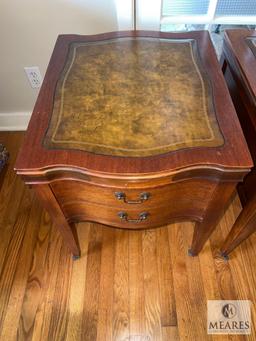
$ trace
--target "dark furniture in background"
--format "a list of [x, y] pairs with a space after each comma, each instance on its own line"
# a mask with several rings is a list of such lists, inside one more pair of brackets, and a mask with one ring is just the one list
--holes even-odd
[[4, 145], [0, 143], [0, 189], [1, 189], [5, 174], [6, 166], [7, 163], [9, 158], [9, 153]]
[[[225, 34], [223, 47], [222, 66], [225, 77], [245, 136], [255, 165], [256, 163], [256, 31], [244, 29], [242, 30], [228, 30]], [[243, 209], [233, 227], [222, 248], [222, 252], [224, 256], [228, 255], [231, 251], [254, 231], [256, 231], [256, 166], [245, 178], [243, 183], [239, 184], [238, 189], [239, 194], [243, 207]]]
[[4, 168], [4, 167], [6, 164], [9, 158], [9, 154], [7, 150], [4, 145], [0, 143], [0, 173]]
[[204, 31], [178, 34], [134, 31], [110, 33], [92, 36], [63, 35], [58, 38], [28, 129], [25, 140], [16, 163], [16, 170], [26, 183], [31, 185], [61, 232], [74, 256], [78, 257], [80, 253], [74, 223], [80, 221], [91, 221], [126, 229], [142, 229], [160, 226], [176, 220], [191, 220], [196, 222], [190, 254], [197, 255], [214, 229], [237, 185], [251, 169], [252, 161], [208, 33]]

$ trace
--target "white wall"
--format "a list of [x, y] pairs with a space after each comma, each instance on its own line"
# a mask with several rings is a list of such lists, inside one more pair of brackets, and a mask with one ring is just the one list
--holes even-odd
[[1, 0], [0, 5], [0, 88], [0, 129], [4, 130], [11, 129], [25, 128], [27, 122], [21, 124], [23, 112], [26, 122], [33, 108], [39, 90], [31, 88], [23, 70], [24, 66], [39, 66], [42, 76], [44, 76], [52, 50], [54, 46], [58, 34], [72, 33], [77, 34], [94, 34], [98, 33], [118, 30], [118, 26], [115, 0], [5, 0]]

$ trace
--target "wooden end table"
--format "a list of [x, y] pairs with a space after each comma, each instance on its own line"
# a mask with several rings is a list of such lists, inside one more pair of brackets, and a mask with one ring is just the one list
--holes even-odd
[[176, 34], [144, 31], [110, 33], [92, 36], [62, 35], [58, 37], [28, 129], [27, 134], [16, 163], [16, 170], [26, 183], [32, 186], [66, 241], [75, 258], [80, 252], [74, 223], [81, 221], [91, 221], [126, 229], [141, 229], [157, 227], [178, 220], [191, 220], [196, 222], [190, 254], [197, 255], [219, 220], [237, 184], [251, 170], [252, 162], [220, 68], [209, 35], [207, 31]]
[[[223, 70], [235, 107], [255, 165], [256, 163], [256, 31], [244, 29], [230, 30], [226, 31], [224, 39], [222, 60]], [[256, 231], [256, 167], [254, 166], [251, 172], [245, 178], [244, 182], [238, 185], [238, 191], [243, 207], [241, 212], [222, 247], [222, 252], [225, 257], [237, 246], [253, 232]]]

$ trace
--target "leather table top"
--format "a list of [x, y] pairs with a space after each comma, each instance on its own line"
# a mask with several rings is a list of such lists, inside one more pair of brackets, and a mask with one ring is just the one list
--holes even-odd
[[203, 173], [213, 177], [213, 173], [225, 178], [232, 172], [232, 178], [237, 179], [251, 167], [252, 163], [241, 128], [208, 32], [202, 31], [175, 33], [144, 31], [124, 31], [92, 35], [60, 35], [57, 40], [33, 112], [26, 135], [15, 166], [18, 173], [28, 177], [25, 181], [40, 181], [46, 177], [50, 178], [62, 176], [73, 177], [70, 172], [99, 177], [134, 178], [163, 177], [170, 174], [173, 178], [183, 172], [184, 177]]
[[223, 145], [223, 139], [216, 119], [212, 96], [211, 84], [201, 64], [198, 54], [196, 41], [192, 39], [164, 39], [144, 37], [132, 38], [126, 37], [106, 41], [90, 42], [72, 42], [64, 68], [57, 84], [51, 121], [43, 145], [48, 148], [78, 149], [99, 154], [136, 157], [158, 155], [183, 148], [196, 147], [214, 147]]

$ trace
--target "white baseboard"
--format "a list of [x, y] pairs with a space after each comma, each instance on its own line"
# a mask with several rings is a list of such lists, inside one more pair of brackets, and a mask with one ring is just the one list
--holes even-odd
[[27, 112], [12, 112], [8, 113], [0, 113], [0, 131], [22, 131], [26, 130], [31, 116], [31, 113]]

